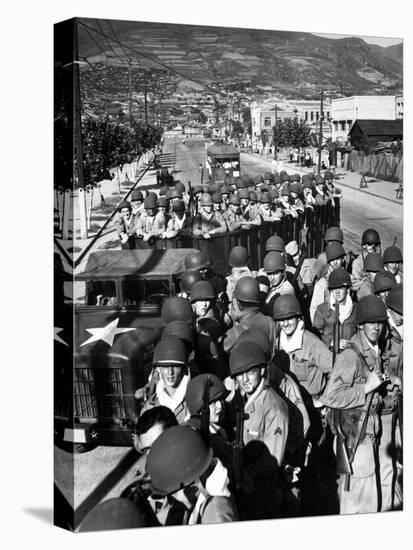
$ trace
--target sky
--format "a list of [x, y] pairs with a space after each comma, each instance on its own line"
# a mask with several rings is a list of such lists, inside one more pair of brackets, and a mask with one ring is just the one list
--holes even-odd
[[[372, 44], [376, 44], [385, 47], [401, 43], [403, 39], [399, 38], [382, 37], [366, 36], [360, 35], [355, 37], [362, 38], [366, 42]], [[347, 37], [352, 36], [356, 35], [329, 34], [315, 33], [311, 33], [322, 37], [334, 39], [338, 39]]]

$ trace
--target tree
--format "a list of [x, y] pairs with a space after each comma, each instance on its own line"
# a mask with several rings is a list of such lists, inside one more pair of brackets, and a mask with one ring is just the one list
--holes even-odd
[[234, 120], [232, 123], [232, 127], [231, 138], [238, 139], [239, 139], [239, 135], [244, 133], [244, 131], [245, 131], [243, 126], [238, 120]]
[[273, 141], [275, 146], [300, 148], [307, 147], [310, 143], [310, 135], [311, 131], [305, 121], [299, 121], [296, 119], [286, 119], [277, 121], [277, 125], [273, 127]]
[[247, 132], [251, 137], [252, 133], [251, 114], [251, 112], [249, 107], [245, 107], [241, 109], [242, 122], [243, 120], [243, 125]]

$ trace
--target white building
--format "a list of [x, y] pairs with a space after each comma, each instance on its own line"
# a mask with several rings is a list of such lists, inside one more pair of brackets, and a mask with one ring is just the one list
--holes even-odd
[[396, 107], [396, 119], [403, 119], [404, 111], [404, 100], [402, 95], [400, 95], [395, 97]]
[[332, 100], [332, 140], [341, 139], [346, 140], [349, 132], [355, 120], [396, 120], [396, 96], [354, 96], [336, 99]]

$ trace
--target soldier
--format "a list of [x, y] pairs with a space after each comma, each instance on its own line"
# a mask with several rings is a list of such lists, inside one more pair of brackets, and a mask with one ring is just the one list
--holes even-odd
[[236, 195], [230, 195], [229, 199], [228, 210], [224, 214], [224, 218], [229, 232], [236, 231], [240, 229], [250, 229], [250, 223], [246, 221], [243, 217], [239, 212], [240, 205], [241, 203], [240, 198]]
[[326, 171], [324, 174], [324, 179], [327, 191], [330, 196], [330, 197], [337, 198], [342, 198], [342, 194], [341, 189], [335, 186], [333, 181], [334, 179], [334, 175], [331, 171]]
[[132, 212], [132, 207], [128, 201], [121, 201], [118, 206], [119, 217], [116, 222], [116, 227], [118, 235], [121, 241], [121, 249], [130, 249], [135, 247], [134, 238], [134, 220]]
[[144, 201], [144, 207], [145, 211], [140, 216], [136, 225], [136, 233], [137, 237], [145, 242], [149, 242], [161, 237], [165, 231], [164, 219], [162, 216], [158, 216], [156, 211], [157, 205], [157, 196], [149, 194]]
[[315, 204], [319, 206], [324, 206], [328, 203], [329, 199], [329, 197], [327, 193], [326, 192], [324, 178], [320, 175], [318, 174], [315, 178]]
[[182, 524], [205, 524], [238, 521], [238, 516], [233, 498], [228, 487], [229, 480], [227, 471], [218, 458], [212, 458], [213, 454], [212, 450], [195, 430], [188, 426], [174, 426], [163, 432], [153, 444], [149, 452], [147, 463], [147, 472], [150, 477], [154, 491], [159, 494], [168, 495], [185, 506], [186, 512]]
[[216, 293], [214, 288], [210, 282], [206, 281], [199, 281], [192, 285], [190, 299], [194, 314], [195, 320], [195, 331], [197, 335], [195, 347], [195, 360], [201, 372], [216, 374], [219, 378], [223, 379], [227, 376], [227, 371], [225, 363], [223, 359], [223, 350], [221, 340], [226, 330], [225, 324], [219, 319], [215, 313], [214, 307], [216, 302]]
[[[170, 203], [168, 199], [164, 196], [158, 198], [158, 216], [159, 218], [163, 218], [163, 223], [165, 227], [166, 228], [170, 218], [169, 211], [170, 213]], [[172, 201], [172, 205], [176, 203], [176, 201]]]
[[190, 217], [185, 208], [185, 204], [183, 200], [178, 200], [173, 203], [172, 208], [172, 214], [167, 224], [165, 233], [163, 237], [170, 239], [182, 234], [189, 235], [191, 231], [192, 226], [192, 222]]
[[296, 181], [290, 184], [290, 185], [291, 209], [293, 209], [297, 214], [305, 212], [304, 211], [304, 204], [299, 195], [301, 193], [300, 184]]
[[266, 301], [266, 307], [268, 314], [272, 313], [273, 304], [277, 297], [284, 294], [290, 294], [294, 296], [295, 292], [293, 287], [286, 277], [286, 267], [284, 255], [279, 252], [271, 251], [273, 252], [268, 252], [264, 258], [263, 267], [264, 272], [268, 277], [270, 281], [270, 289]]
[[140, 215], [143, 213], [144, 209], [143, 201], [144, 201], [143, 193], [139, 190], [134, 190], [132, 191], [131, 198], [131, 202], [132, 212], [135, 218], [135, 222], [136, 222]]
[[349, 274], [344, 268], [340, 267], [331, 272], [328, 278], [328, 288], [330, 292], [329, 300], [318, 306], [315, 313], [313, 327], [317, 330], [326, 346], [333, 350], [335, 322], [335, 305], [337, 301], [339, 305], [338, 332], [338, 345], [341, 350], [346, 347], [349, 339], [355, 334], [357, 330], [356, 309], [350, 296], [351, 278]]
[[273, 312], [273, 317], [280, 327], [280, 333], [277, 345], [277, 351], [274, 359], [284, 372], [290, 373], [298, 383], [308, 410], [320, 406], [318, 399], [325, 387], [327, 375], [332, 371], [332, 354], [323, 342], [310, 332], [304, 329], [300, 304], [294, 295], [284, 295], [278, 297], [274, 303]]
[[230, 188], [227, 184], [223, 184], [220, 191], [222, 206], [222, 212], [224, 212], [229, 209], [228, 208], [228, 204], [230, 192]]
[[276, 334], [274, 321], [268, 315], [264, 315], [261, 311], [260, 289], [258, 281], [255, 278], [246, 276], [237, 281], [233, 294], [233, 298], [231, 314], [234, 322], [234, 326], [228, 330], [224, 338], [224, 348], [226, 352], [230, 351], [235, 345], [242, 331], [249, 328], [256, 328], [261, 330], [269, 339], [271, 346], [271, 350], [274, 350]]
[[403, 275], [401, 270], [403, 261], [402, 251], [396, 246], [391, 246], [386, 248], [383, 254], [384, 269], [390, 273], [395, 277], [397, 283], [400, 284], [403, 282]]
[[[379, 511], [379, 484], [375, 474], [382, 469], [377, 450], [379, 445], [382, 452], [387, 452], [391, 439], [385, 416], [381, 416], [380, 411], [382, 400], [378, 391], [387, 381], [387, 377], [384, 373], [378, 341], [387, 318], [386, 307], [378, 297], [369, 295], [362, 298], [358, 304], [357, 311], [358, 332], [350, 340], [351, 345], [338, 354], [331, 376], [321, 400], [328, 407], [339, 410], [336, 420], [336, 430], [345, 435], [347, 448], [351, 450], [352, 455], [350, 487], [346, 486], [346, 475], [340, 475], [339, 486], [340, 514], [370, 513]], [[382, 429], [380, 437], [380, 422]]]
[[259, 215], [255, 209], [251, 210], [250, 197], [250, 193], [247, 188], [244, 188], [239, 191], [238, 195], [240, 199], [240, 212], [242, 217], [252, 225], [261, 225], [261, 219]]
[[357, 291], [360, 285], [362, 277], [365, 275], [364, 269], [364, 258], [367, 254], [371, 253], [376, 252], [380, 249], [380, 238], [378, 232], [374, 229], [368, 229], [363, 232], [361, 241], [362, 245], [361, 252], [353, 262], [352, 265], [352, 278], [353, 290]]
[[187, 323], [192, 327], [194, 320], [193, 311], [189, 301], [181, 297], [171, 297], [166, 300], [163, 304], [161, 311], [161, 322], [164, 326], [173, 321], [183, 321]]
[[364, 261], [364, 266], [363, 270], [366, 275], [361, 279], [359, 287], [357, 291], [357, 299], [358, 301], [365, 296], [374, 294], [374, 281], [377, 273], [383, 270], [384, 266], [382, 257], [377, 253], [370, 253], [365, 256]]
[[[337, 226], [333, 226], [328, 228], [324, 236], [324, 241], [326, 246], [333, 242], [336, 242], [343, 245], [344, 241], [343, 231]], [[327, 272], [328, 264], [325, 250], [317, 256], [317, 266], [318, 272], [320, 277], [324, 276]]]
[[342, 246], [337, 242], [333, 242], [326, 247], [327, 266], [328, 264], [327, 273], [323, 276], [315, 283], [310, 306], [310, 314], [311, 320], [313, 323], [315, 313], [317, 306], [328, 300], [329, 296], [328, 285], [328, 277], [333, 270], [343, 266], [346, 253]]
[[155, 392], [149, 397], [141, 411], [141, 414], [146, 411], [156, 406], [160, 405], [168, 407], [174, 413], [178, 423], [184, 423], [188, 414], [185, 398], [186, 389], [189, 379], [187, 372], [187, 354], [184, 342], [181, 339], [173, 337], [164, 337], [157, 345], [154, 350], [153, 363], [156, 373], [152, 374], [160, 377], [156, 385]]
[[303, 196], [304, 207], [313, 210], [316, 203], [315, 198], [313, 194], [313, 190], [312, 177], [306, 173], [302, 178]]
[[231, 351], [230, 358], [230, 372], [239, 389], [231, 403], [243, 402], [245, 415], [243, 437], [245, 445], [244, 454], [245, 471], [252, 480], [257, 490], [256, 498], [250, 498], [250, 517], [256, 517], [261, 519], [275, 517], [279, 512], [280, 505], [277, 490], [279, 486], [279, 478], [283, 464], [289, 428], [288, 421], [288, 407], [284, 401], [266, 381], [267, 360], [264, 352], [256, 343], [248, 342], [242, 342]]
[[280, 211], [274, 212], [271, 208], [271, 198], [269, 192], [266, 191], [261, 193], [260, 202], [260, 206], [259, 213], [263, 222], [269, 222], [280, 221], [281, 219]]
[[290, 189], [285, 184], [281, 189], [280, 194], [280, 198], [279, 203], [281, 208], [284, 215], [290, 215], [293, 217], [297, 217], [297, 213], [290, 203]]
[[200, 204], [201, 207], [199, 213], [194, 216], [192, 223], [192, 232], [194, 236], [199, 237], [201, 236], [207, 239], [214, 235], [225, 232], [227, 229], [225, 222], [221, 216], [218, 217], [213, 211], [213, 205], [212, 196], [207, 193], [202, 193]]
[[213, 208], [214, 215], [218, 218], [220, 217], [223, 218], [223, 213], [221, 196], [220, 192], [217, 191], [212, 194]]
[[238, 280], [243, 277], [247, 276], [254, 277], [255, 273], [250, 270], [248, 266], [249, 257], [248, 256], [248, 252], [246, 248], [241, 246], [235, 246], [231, 251], [228, 260], [228, 262], [231, 267], [231, 271], [230, 275], [226, 279], [227, 281], [226, 292], [228, 296], [229, 302], [232, 302], [233, 291]]
[[374, 279], [374, 294], [378, 296], [385, 302], [390, 290], [397, 285], [396, 280], [393, 275], [389, 272], [385, 271], [382, 271], [377, 273]]

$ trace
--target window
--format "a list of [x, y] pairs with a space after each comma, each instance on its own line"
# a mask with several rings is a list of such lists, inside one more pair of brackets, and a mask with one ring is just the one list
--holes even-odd
[[149, 303], [161, 303], [164, 295], [170, 296], [170, 285], [168, 279], [162, 280], [155, 280], [151, 279], [145, 280], [137, 280], [130, 279], [122, 281], [122, 286], [124, 305], [136, 305], [140, 302], [149, 300]]
[[320, 120], [319, 119], [319, 113], [317, 110], [316, 115], [316, 121]]
[[112, 307], [120, 305], [116, 293], [116, 286], [114, 280], [102, 280], [96, 281], [88, 280], [84, 287], [84, 294], [82, 297], [82, 292], [76, 292], [81, 290], [80, 284], [78, 289], [75, 289], [76, 301], [76, 304], [80, 305], [97, 306], [103, 306]]
[[270, 127], [271, 125], [271, 117], [265, 117], [264, 122], [264, 126], [266, 127]]
[[305, 111], [305, 121], [308, 121], [308, 111]]
[[327, 111], [327, 118], [330, 119], [330, 111]]
[[313, 121], [314, 119], [314, 113], [312, 110], [310, 113], [310, 120]]

